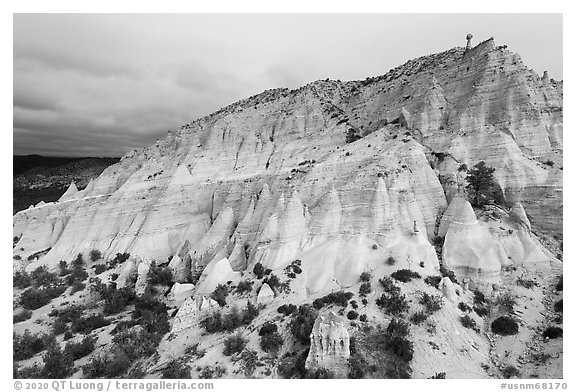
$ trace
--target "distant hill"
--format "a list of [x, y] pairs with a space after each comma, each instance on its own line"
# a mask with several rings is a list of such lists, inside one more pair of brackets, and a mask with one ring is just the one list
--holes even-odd
[[13, 156], [14, 167], [13, 172], [13, 214], [41, 201], [48, 202], [58, 200], [65, 191], [71, 182], [75, 183], [79, 189], [83, 189], [91, 179], [98, 177], [107, 167], [118, 162], [120, 158], [95, 158], [47, 157], [36, 155], [28, 155], [24, 156]]

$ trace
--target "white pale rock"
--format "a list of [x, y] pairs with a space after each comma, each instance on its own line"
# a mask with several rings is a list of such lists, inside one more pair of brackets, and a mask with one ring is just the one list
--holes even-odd
[[176, 302], [179, 302], [186, 299], [191, 297], [194, 292], [195, 285], [191, 283], [175, 283], [172, 287], [169, 294], [172, 299]]
[[345, 321], [332, 312], [316, 317], [310, 338], [310, 350], [305, 365], [306, 369], [310, 370], [320, 368], [328, 369], [333, 372], [336, 378], [346, 378], [348, 367], [348, 359], [350, 356], [350, 336], [345, 326]]
[[444, 296], [448, 299], [453, 302], [457, 300], [457, 297], [455, 289], [452, 281], [447, 277], [443, 277], [439, 285], [439, 288], [442, 292]]
[[61, 202], [73, 199], [74, 197], [78, 192], [78, 190], [74, 182], [71, 182], [65, 193], [60, 197], [59, 201]]
[[256, 302], [259, 304], [267, 304], [273, 301], [274, 297], [274, 293], [273, 291], [267, 283], [264, 283], [261, 287], [258, 293]]

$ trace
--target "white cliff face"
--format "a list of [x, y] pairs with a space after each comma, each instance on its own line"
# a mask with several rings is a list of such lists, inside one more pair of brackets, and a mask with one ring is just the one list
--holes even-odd
[[[138, 260], [168, 259], [176, 281], [185, 284], [191, 268], [205, 267], [205, 273], [195, 290], [207, 291], [259, 263], [278, 272], [295, 259], [302, 260], [302, 284], [307, 293], [352, 286], [361, 271], [379, 266], [386, 257], [393, 255], [401, 266], [430, 274], [437, 273], [438, 261], [430, 240], [435, 234], [437, 219], [444, 213], [438, 234], [445, 237], [444, 262], [463, 276], [498, 282], [500, 266], [510, 263], [536, 262], [548, 256], [527, 232], [510, 238], [496, 236], [470, 214], [471, 208], [459, 198], [448, 206], [445, 190], [451, 199], [454, 190], [443, 186], [438, 177], [457, 177], [460, 164], [472, 165], [481, 160], [496, 168], [495, 176], [509, 201], [523, 203], [510, 212], [526, 224], [528, 214], [536, 227], [542, 220], [547, 228], [561, 227], [561, 212], [546, 201], [561, 202], [562, 177], [558, 162], [554, 167], [540, 163], [543, 158], [562, 162], [562, 85], [538, 78], [525, 68], [518, 57], [488, 41], [465, 53], [460, 48], [413, 60], [370, 82], [317, 81], [297, 90], [274, 89], [238, 103], [189, 124], [160, 141], [157, 145], [127, 154], [118, 164], [109, 167], [82, 192], [72, 186], [61, 201], [32, 207], [13, 216], [14, 236], [23, 235], [13, 252], [29, 270], [42, 263], [55, 268], [60, 260], [72, 260], [77, 254], [99, 249], [107, 260], [125, 251]], [[345, 143], [348, 129], [359, 129], [364, 137], [352, 143]], [[29, 264], [27, 256], [46, 250], [48, 254]], [[444, 161], [430, 162], [431, 151], [444, 154]]]
[[310, 349], [305, 365], [308, 370], [320, 368], [328, 369], [334, 372], [336, 378], [345, 378], [348, 370], [348, 359], [350, 356], [350, 336], [346, 328], [344, 320], [332, 312], [323, 315], [319, 315], [316, 320], [310, 338]]

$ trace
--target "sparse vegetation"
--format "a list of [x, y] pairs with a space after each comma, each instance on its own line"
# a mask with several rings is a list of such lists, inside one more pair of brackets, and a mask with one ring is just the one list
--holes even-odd
[[380, 285], [381, 285], [386, 293], [400, 293], [400, 287], [395, 284], [394, 280], [393, 280], [389, 277], [385, 276], [379, 280]]
[[503, 376], [505, 379], [509, 379], [513, 377], [519, 377], [520, 375], [520, 373], [518, 369], [512, 365], [507, 365], [502, 372]]
[[320, 309], [324, 306], [329, 305], [335, 305], [344, 307], [348, 306], [348, 301], [353, 297], [353, 293], [349, 292], [339, 291], [338, 292], [334, 292], [313, 301], [313, 305], [316, 309]]
[[262, 279], [265, 271], [263, 266], [261, 263], [257, 263], [254, 267], [253, 269], [253, 273], [256, 275], [257, 279]]
[[554, 304], [554, 308], [555, 312], [563, 313], [563, 299], [561, 299]]
[[51, 345], [54, 340], [52, 336], [45, 334], [31, 334], [27, 328], [22, 335], [13, 334], [13, 360], [18, 361], [28, 359], [44, 350]]
[[444, 305], [443, 297], [438, 295], [430, 295], [424, 292], [421, 298], [420, 303], [425, 306], [426, 310], [429, 314], [433, 313], [441, 309]]
[[545, 329], [543, 333], [543, 337], [546, 338], [551, 339], [555, 339], [563, 336], [563, 329], [559, 327], [555, 326], [550, 326]]
[[278, 312], [283, 314], [286, 316], [287, 316], [297, 311], [297, 307], [295, 305], [291, 304], [284, 304], [277, 308], [277, 310]]
[[372, 292], [371, 284], [369, 281], [367, 282], [362, 283], [359, 289], [359, 296], [361, 297], [365, 297]]
[[405, 312], [409, 310], [409, 305], [407, 300], [405, 296], [399, 292], [394, 291], [389, 294], [383, 293], [381, 297], [376, 300], [376, 304], [386, 312], [393, 315], [398, 316]]
[[513, 312], [514, 308], [516, 304], [516, 300], [515, 296], [511, 293], [509, 292], [505, 292], [498, 296], [495, 302], [498, 305], [503, 309], [509, 312]]
[[354, 320], [358, 318], [358, 313], [356, 311], [352, 310], [350, 310], [347, 314], [347, 318], [350, 320]]
[[30, 310], [34, 310], [44, 306], [51, 302], [54, 298], [58, 297], [63, 294], [67, 287], [62, 284], [52, 286], [39, 288], [32, 287], [23, 292], [20, 298], [20, 304], [26, 309]]
[[475, 332], [479, 332], [480, 330], [476, 322], [470, 315], [466, 314], [466, 315], [460, 317], [461, 324], [466, 328], [474, 330]]
[[85, 336], [80, 342], [76, 343], [72, 342], [68, 342], [65, 347], [64, 352], [70, 355], [74, 361], [75, 360], [84, 357], [94, 351], [95, 346], [96, 338], [91, 336]]
[[472, 310], [472, 308], [470, 306], [463, 302], [461, 302], [458, 304], [458, 308], [463, 312], [471, 312]]
[[16, 271], [13, 275], [13, 286], [16, 288], [20, 289], [24, 289], [31, 286], [32, 284], [32, 279], [27, 272], [23, 270], [24, 271]]
[[417, 325], [419, 325], [425, 321], [426, 321], [428, 317], [428, 313], [423, 311], [418, 311], [412, 315], [410, 319], [411, 321]]
[[102, 254], [99, 250], [93, 249], [90, 252], [89, 256], [91, 261], [94, 262], [101, 259], [102, 258]]
[[216, 288], [211, 295], [211, 298], [215, 300], [221, 306], [225, 306], [226, 304], [226, 297], [228, 296], [229, 292], [228, 287], [225, 285], [219, 284]]
[[235, 289], [235, 293], [242, 294], [249, 293], [252, 291], [252, 287], [254, 282], [246, 280], [242, 280], [244, 281], [240, 281]]
[[189, 366], [185, 364], [183, 360], [179, 359], [172, 359], [164, 369], [163, 368], [161, 379], [191, 379], [191, 374]]
[[25, 309], [19, 312], [20, 313], [13, 314], [13, 324], [19, 323], [27, 320], [31, 318], [32, 316], [32, 311]]
[[289, 323], [289, 329], [292, 334], [298, 341], [304, 345], [310, 345], [310, 336], [315, 320], [317, 316], [317, 312], [312, 306], [308, 305], [301, 305], [298, 309], [298, 311], [292, 314], [292, 317]]
[[92, 267], [97, 275], [98, 275], [106, 271], [107, 270], [107, 266], [104, 264], [97, 264]]
[[370, 273], [370, 272], [365, 271], [360, 274], [359, 279], [362, 282], [370, 282], [372, 276]]
[[97, 314], [93, 315], [90, 315], [86, 317], [80, 317], [72, 321], [71, 331], [75, 333], [89, 334], [94, 330], [105, 326], [110, 325], [110, 321], [105, 318], [102, 314]]
[[524, 278], [522, 277], [518, 277], [517, 280], [517, 284], [528, 289], [532, 289], [533, 287], [537, 286], [537, 282], [533, 279]]
[[470, 197], [470, 201], [472, 205], [480, 208], [487, 204], [492, 203], [502, 204], [503, 198], [502, 192], [496, 183], [493, 175], [496, 169], [486, 165], [484, 161], [480, 161], [470, 169], [467, 172], [468, 174], [466, 178], [468, 184], [466, 188]]
[[394, 257], [391, 256], [387, 258], [386, 263], [387, 264], [391, 266], [392, 265], [396, 264], [396, 261]]

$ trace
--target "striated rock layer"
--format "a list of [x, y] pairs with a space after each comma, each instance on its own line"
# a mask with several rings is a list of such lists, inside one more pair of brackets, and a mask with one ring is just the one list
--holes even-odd
[[[404, 268], [424, 268], [423, 272], [434, 273], [440, 265], [430, 241], [437, 233], [436, 223], [448, 206], [463, 176], [457, 174], [462, 163], [471, 166], [481, 160], [496, 168], [495, 176], [509, 204], [522, 202], [512, 213], [524, 225], [523, 238], [493, 240], [490, 231], [477, 221], [471, 208], [459, 199], [452, 203], [439, 229], [446, 238], [443, 261], [460, 274], [488, 282], [498, 282], [499, 268], [512, 257], [513, 263], [540, 262], [544, 257], [536, 240], [529, 235], [530, 225], [562, 234], [562, 174], [563, 84], [535, 74], [524, 66], [519, 56], [495, 44], [491, 39], [466, 52], [461, 47], [410, 61], [379, 77], [354, 82], [317, 81], [295, 90], [282, 89], [270, 90], [234, 104], [172, 132], [154, 146], [129, 153], [117, 164], [108, 168], [84, 190], [78, 191], [73, 184], [59, 202], [35, 205], [13, 216], [14, 237], [21, 237], [13, 250], [19, 267], [31, 269], [41, 263], [56, 268], [60, 260], [67, 260], [98, 248], [107, 259], [125, 251], [138, 260], [166, 259], [171, 256], [170, 266], [178, 282], [185, 283], [192, 269], [206, 268], [195, 290], [207, 294], [217, 285], [237, 278], [241, 271], [259, 262], [273, 270], [280, 270], [296, 259], [301, 259], [305, 288], [309, 293], [353, 285], [358, 274], [393, 255]], [[351, 131], [363, 137], [347, 144], [346, 135]], [[36, 261], [27, 258], [43, 250], [46, 254]]]

